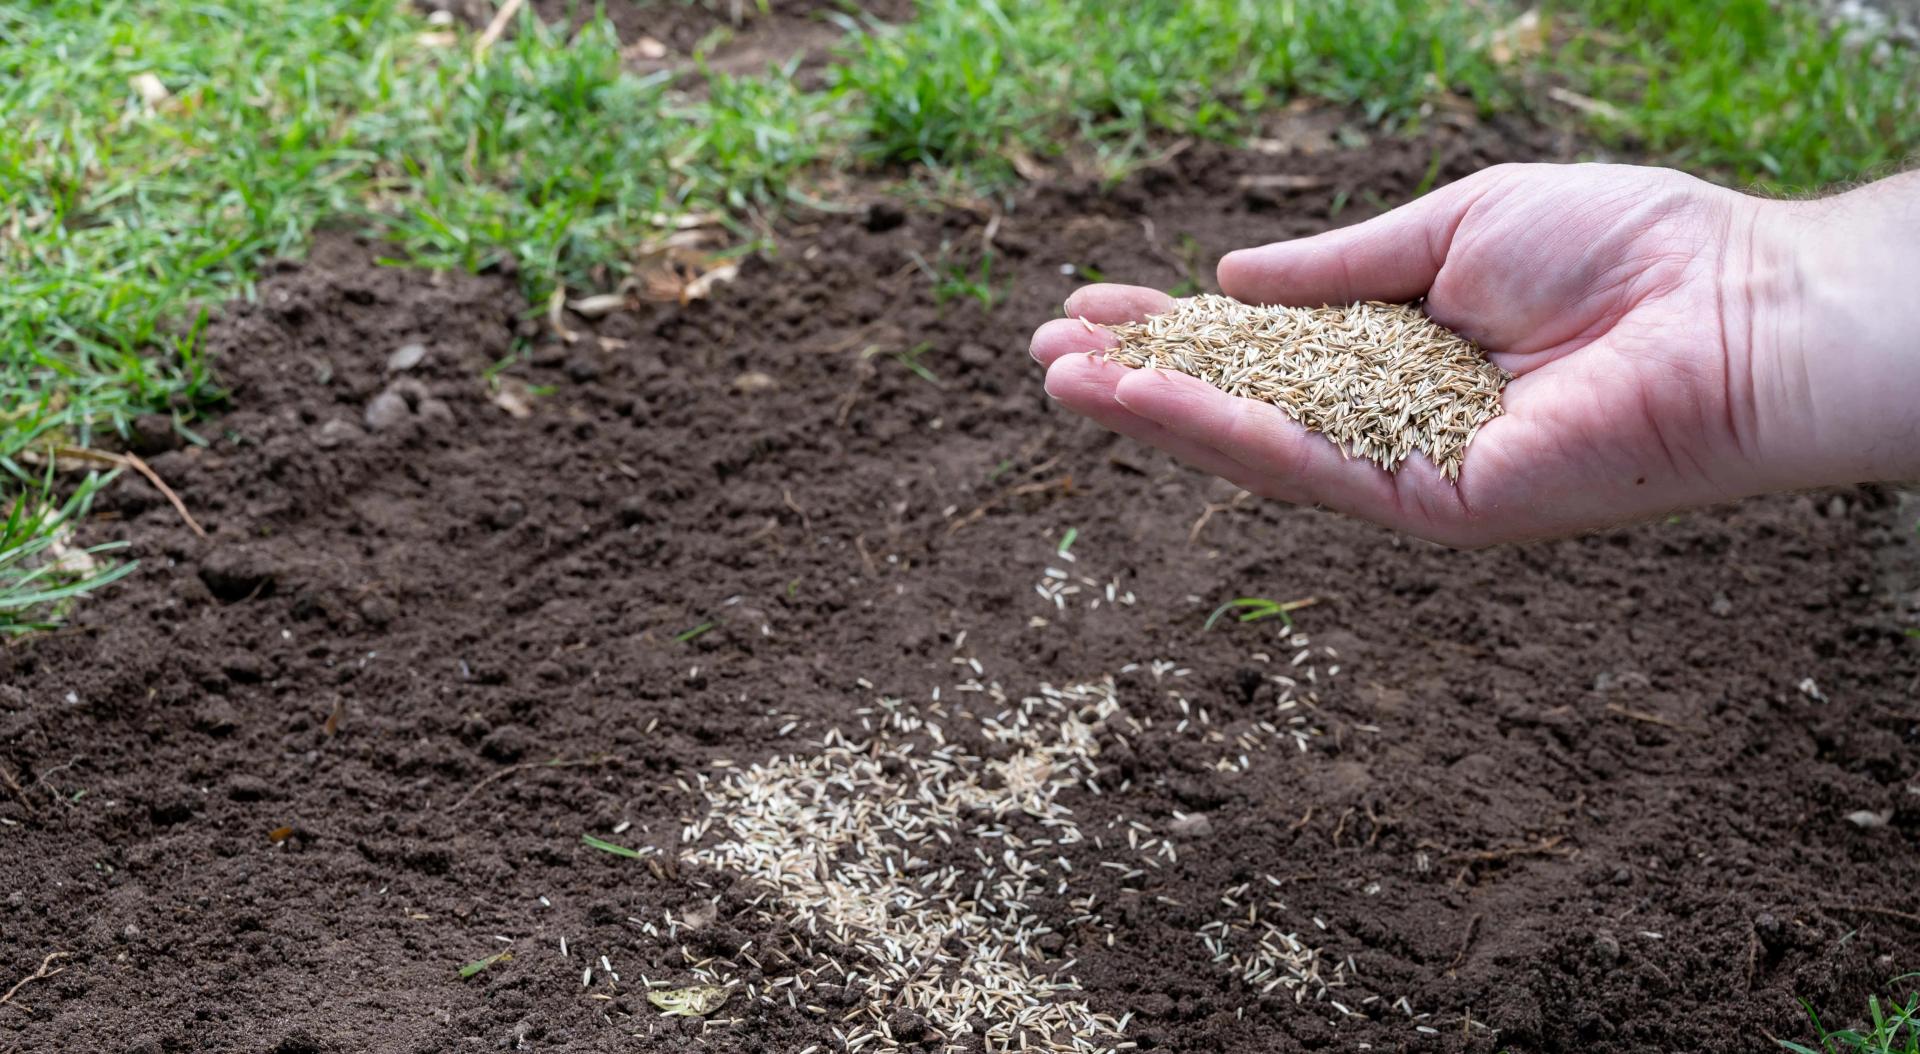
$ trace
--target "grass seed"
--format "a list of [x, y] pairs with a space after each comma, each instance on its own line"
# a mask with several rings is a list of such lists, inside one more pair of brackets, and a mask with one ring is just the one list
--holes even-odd
[[1309, 429], [1325, 434], [1345, 451], [1394, 472], [1415, 450], [1424, 454], [1451, 481], [1457, 481], [1465, 451], [1479, 428], [1502, 412], [1500, 397], [1510, 375], [1489, 361], [1475, 344], [1434, 322], [1414, 306], [1373, 302], [1337, 307], [1305, 308], [1247, 305], [1226, 296], [1200, 295], [1177, 302], [1173, 309], [1140, 322], [1107, 327], [1120, 339], [1107, 357], [1129, 367], [1172, 369], [1198, 378], [1231, 395], [1268, 401]]

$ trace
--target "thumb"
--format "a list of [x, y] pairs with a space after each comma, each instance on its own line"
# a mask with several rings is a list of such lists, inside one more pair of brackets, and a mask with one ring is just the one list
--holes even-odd
[[1346, 304], [1364, 300], [1409, 301], [1427, 295], [1447, 257], [1453, 235], [1468, 210], [1489, 188], [1483, 171], [1373, 219], [1320, 235], [1231, 252], [1218, 263], [1217, 278], [1224, 293], [1246, 302], [1309, 307]]

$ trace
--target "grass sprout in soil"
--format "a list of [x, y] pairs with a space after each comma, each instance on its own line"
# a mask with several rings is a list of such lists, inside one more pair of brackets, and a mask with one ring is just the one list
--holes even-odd
[[[1813, 1046], [1786, 1040], [1777, 1040], [1781, 1048], [1797, 1054], [1920, 1054], [1920, 991], [1910, 991], [1903, 1002], [1890, 997], [1884, 1004], [1878, 994], [1869, 995], [1867, 1022], [1862, 1027], [1828, 1030], [1811, 1004], [1805, 1008], [1819, 1042]], [[1909, 974], [1893, 979], [1887, 987], [1896, 991], [1900, 985], [1920, 980], [1920, 974]]]

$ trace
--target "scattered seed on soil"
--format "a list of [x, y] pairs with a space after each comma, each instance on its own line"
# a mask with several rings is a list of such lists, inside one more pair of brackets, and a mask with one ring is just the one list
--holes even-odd
[[1328, 436], [1345, 451], [1394, 472], [1413, 451], [1422, 452], [1451, 480], [1457, 480], [1465, 450], [1481, 426], [1501, 413], [1500, 397], [1509, 375], [1487, 360], [1475, 344], [1435, 323], [1414, 306], [1373, 302], [1340, 307], [1302, 308], [1248, 305], [1220, 295], [1201, 295], [1177, 302], [1172, 310], [1140, 322], [1108, 327], [1121, 341], [1107, 356], [1115, 362], [1137, 368], [1167, 368], [1199, 378], [1229, 394], [1270, 402], [1308, 428]]
[[733, 992], [730, 986], [705, 985], [673, 990], [651, 991], [647, 993], [648, 1000], [666, 1016], [705, 1016], [717, 1010], [727, 1002]]

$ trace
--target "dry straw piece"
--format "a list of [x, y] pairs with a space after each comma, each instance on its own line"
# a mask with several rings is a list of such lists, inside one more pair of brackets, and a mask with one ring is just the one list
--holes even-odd
[[1393, 471], [1416, 449], [1426, 455], [1450, 481], [1457, 481], [1464, 452], [1480, 427], [1501, 413], [1500, 397], [1509, 375], [1487, 359], [1475, 344], [1432, 321], [1414, 306], [1373, 302], [1340, 307], [1302, 308], [1247, 305], [1226, 296], [1202, 295], [1178, 301], [1173, 309], [1140, 322], [1106, 327], [1120, 338], [1107, 357], [1130, 367], [1166, 368], [1197, 377], [1227, 393], [1270, 402], [1309, 429], [1323, 433], [1348, 452]]

